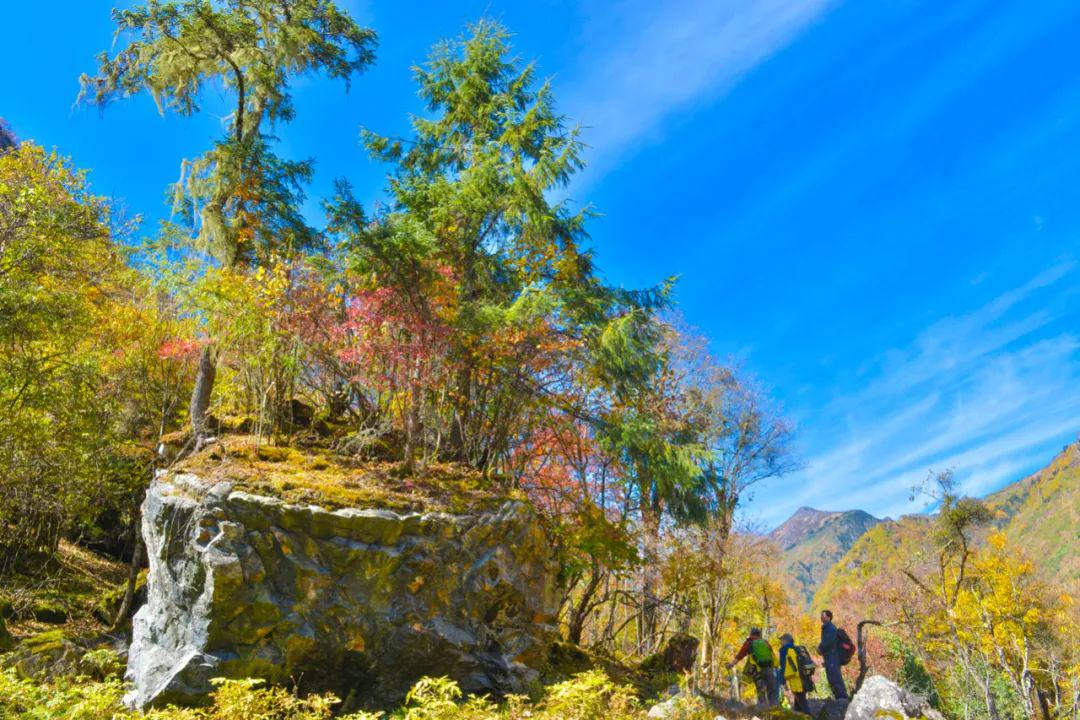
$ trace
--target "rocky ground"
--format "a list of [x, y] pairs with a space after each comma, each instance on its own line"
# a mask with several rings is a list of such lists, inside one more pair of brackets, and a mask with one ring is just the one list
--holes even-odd
[[[811, 717], [816, 720], [944, 720], [943, 716], [929, 704], [927, 700], [902, 688], [894, 682], [882, 676], [872, 674], [849, 702], [826, 699], [810, 699]], [[784, 707], [772, 708], [751, 705], [728, 698], [714, 698], [674, 688], [667, 697], [651, 707], [647, 715], [651, 720], [680, 720], [703, 706], [715, 713], [713, 720], [798, 720], [807, 716]]]

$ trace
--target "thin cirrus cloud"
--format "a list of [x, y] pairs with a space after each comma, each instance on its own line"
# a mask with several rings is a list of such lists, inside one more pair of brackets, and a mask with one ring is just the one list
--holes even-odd
[[584, 138], [590, 147], [588, 168], [577, 184], [589, 184], [642, 143], [656, 137], [671, 116], [699, 104], [716, 100], [736, 85], [753, 68], [777, 52], [836, 4], [833, 0], [690, 0], [680, 3], [625, 2], [618, 5], [601, 4], [603, 11], [587, 20], [584, 35], [589, 39], [580, 65], [592, 69], [570, 82], [565, 107], [585, 128]]
[[991, 492], [1048, 463], [1054, 453], [1080, 433], [1080, 398], [1074, 391], [1080, 381], [1080, 338], [1067, 326], [1067, 313], [1054, 310], [1070, 300], [1078, 271], [1074, 262], [1062, 262], [967, 314], [939, 319], [919, 333], [907, 347], [883, 353], [865, 370], [866, 382], [854, 392], [835, 398], [815, 421], [815, 427], [830, 428], [830, 435], [804, 438], [803, 447], [817, 447], [798, 476], [778, 481], [799, 491], [784, 493], [784, 502], [761, 503], [749, 510], [767, 524], [779, 523], [801, 504], [836, 510], [860, 508], [883, 517], [924, 510], [924, 501], [909, 499], [911, 492], [931, 471], [954, 470], [964, 492], [977, 496]]

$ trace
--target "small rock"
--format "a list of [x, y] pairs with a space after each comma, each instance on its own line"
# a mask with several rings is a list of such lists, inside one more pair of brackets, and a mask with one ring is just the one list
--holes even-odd
[[676, 716], [678, 695], [653, 706], [648, 712], [646, 717], [655, 720], [669, 720]]
[[31, 637], [23, 641], [5, 660], [5, 665], [14, 669], [19, 677], [30, 679], [43, 679], [61, 675], [76, 674], [78, 662], [86, 649], [78, 645], [65, 635], [62, 630], [50, 630]]
[[662, 651], [649, 656], [639, 666], [642, 671], [650, 674], [667, 673], [679, 673], [691, 670], [695, 663], [699, 641], [696, 637], [682, 633], [677, 633], [669, 638]]
[[849, 701], [830, 699], [821, 700], [815, 699], [810, 699], [809, 702], [812, 717], [816, 720], [843, 720]]

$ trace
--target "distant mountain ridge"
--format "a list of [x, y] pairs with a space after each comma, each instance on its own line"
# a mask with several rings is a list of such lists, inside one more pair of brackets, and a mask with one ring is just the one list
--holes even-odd
[[[991, 526], [1004, 532], [1011, 542], [1031, 561], [1043, 579], [1067, 589], [1080, 590], [1080, 441], [1065, 447], [1046, 467], [984, 498], [984, 503], [996, 514]], [[855, 542], [827, 573], [826, 578], [819, 585], [813, 604], [828, 606], [842, 586], [863, 586], [885, 570], [899, 567], [917, 551], [933, 521], [930, 515], [908, 515], [896, 520], [887, 520], [873, 527]]]
[[789, 582], [793, 584], [797, 599], [809, 606], [818, 588], [825, 579], [829, 571], [869, 529], [880, 523], [879, 519], [861, 510], [839, 511], [824, 511], [802, 506], [786, 521], [766, 536], [781, 552], [781, 567]]

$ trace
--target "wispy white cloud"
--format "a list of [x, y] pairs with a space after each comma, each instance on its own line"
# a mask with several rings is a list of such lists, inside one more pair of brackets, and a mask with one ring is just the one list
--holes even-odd
[[620, 3], [601, 2], [586, 28], [585, 50], [578, 64], [591, 70], [575, 78], [568, 87], [567, 112], [587, 128], [585, 138], [591, 147], [584, 183], [596, 178], [614, 163], [645, 141], [658, 139], [666, 118], [701, 103], [714, 101], [735, 86], [751, 69], [771, 56], [836, 4], [835, 0], [689, 0], [679, 3], [659, 3], [634, 0]]
[[783, 502], [768, 501], [777, 495], [763, 491], [751, 512], [770, 524], [781, 520], [802, 503], [833, 509], [861, 508], [884, 516], [921, 510], [922, 503], [909, 500], [910, 489], [924, 479], [930, 470], [954, 469], [966, 493], [983, 495], [1048, 462], [1052, 453], [1080, 431], [1080, 338], [1050, 310], [1075, 284], [1078, 271], [1074, 263], [1061, 263], [967, 314], [940, 319], [923, 330], [907, 346], [888, 351], [869, 363], [860, 389], [833, 399], [813, 424], [822, 430], [804, 442], [810, 451], [805, 472], [784, 482]]

